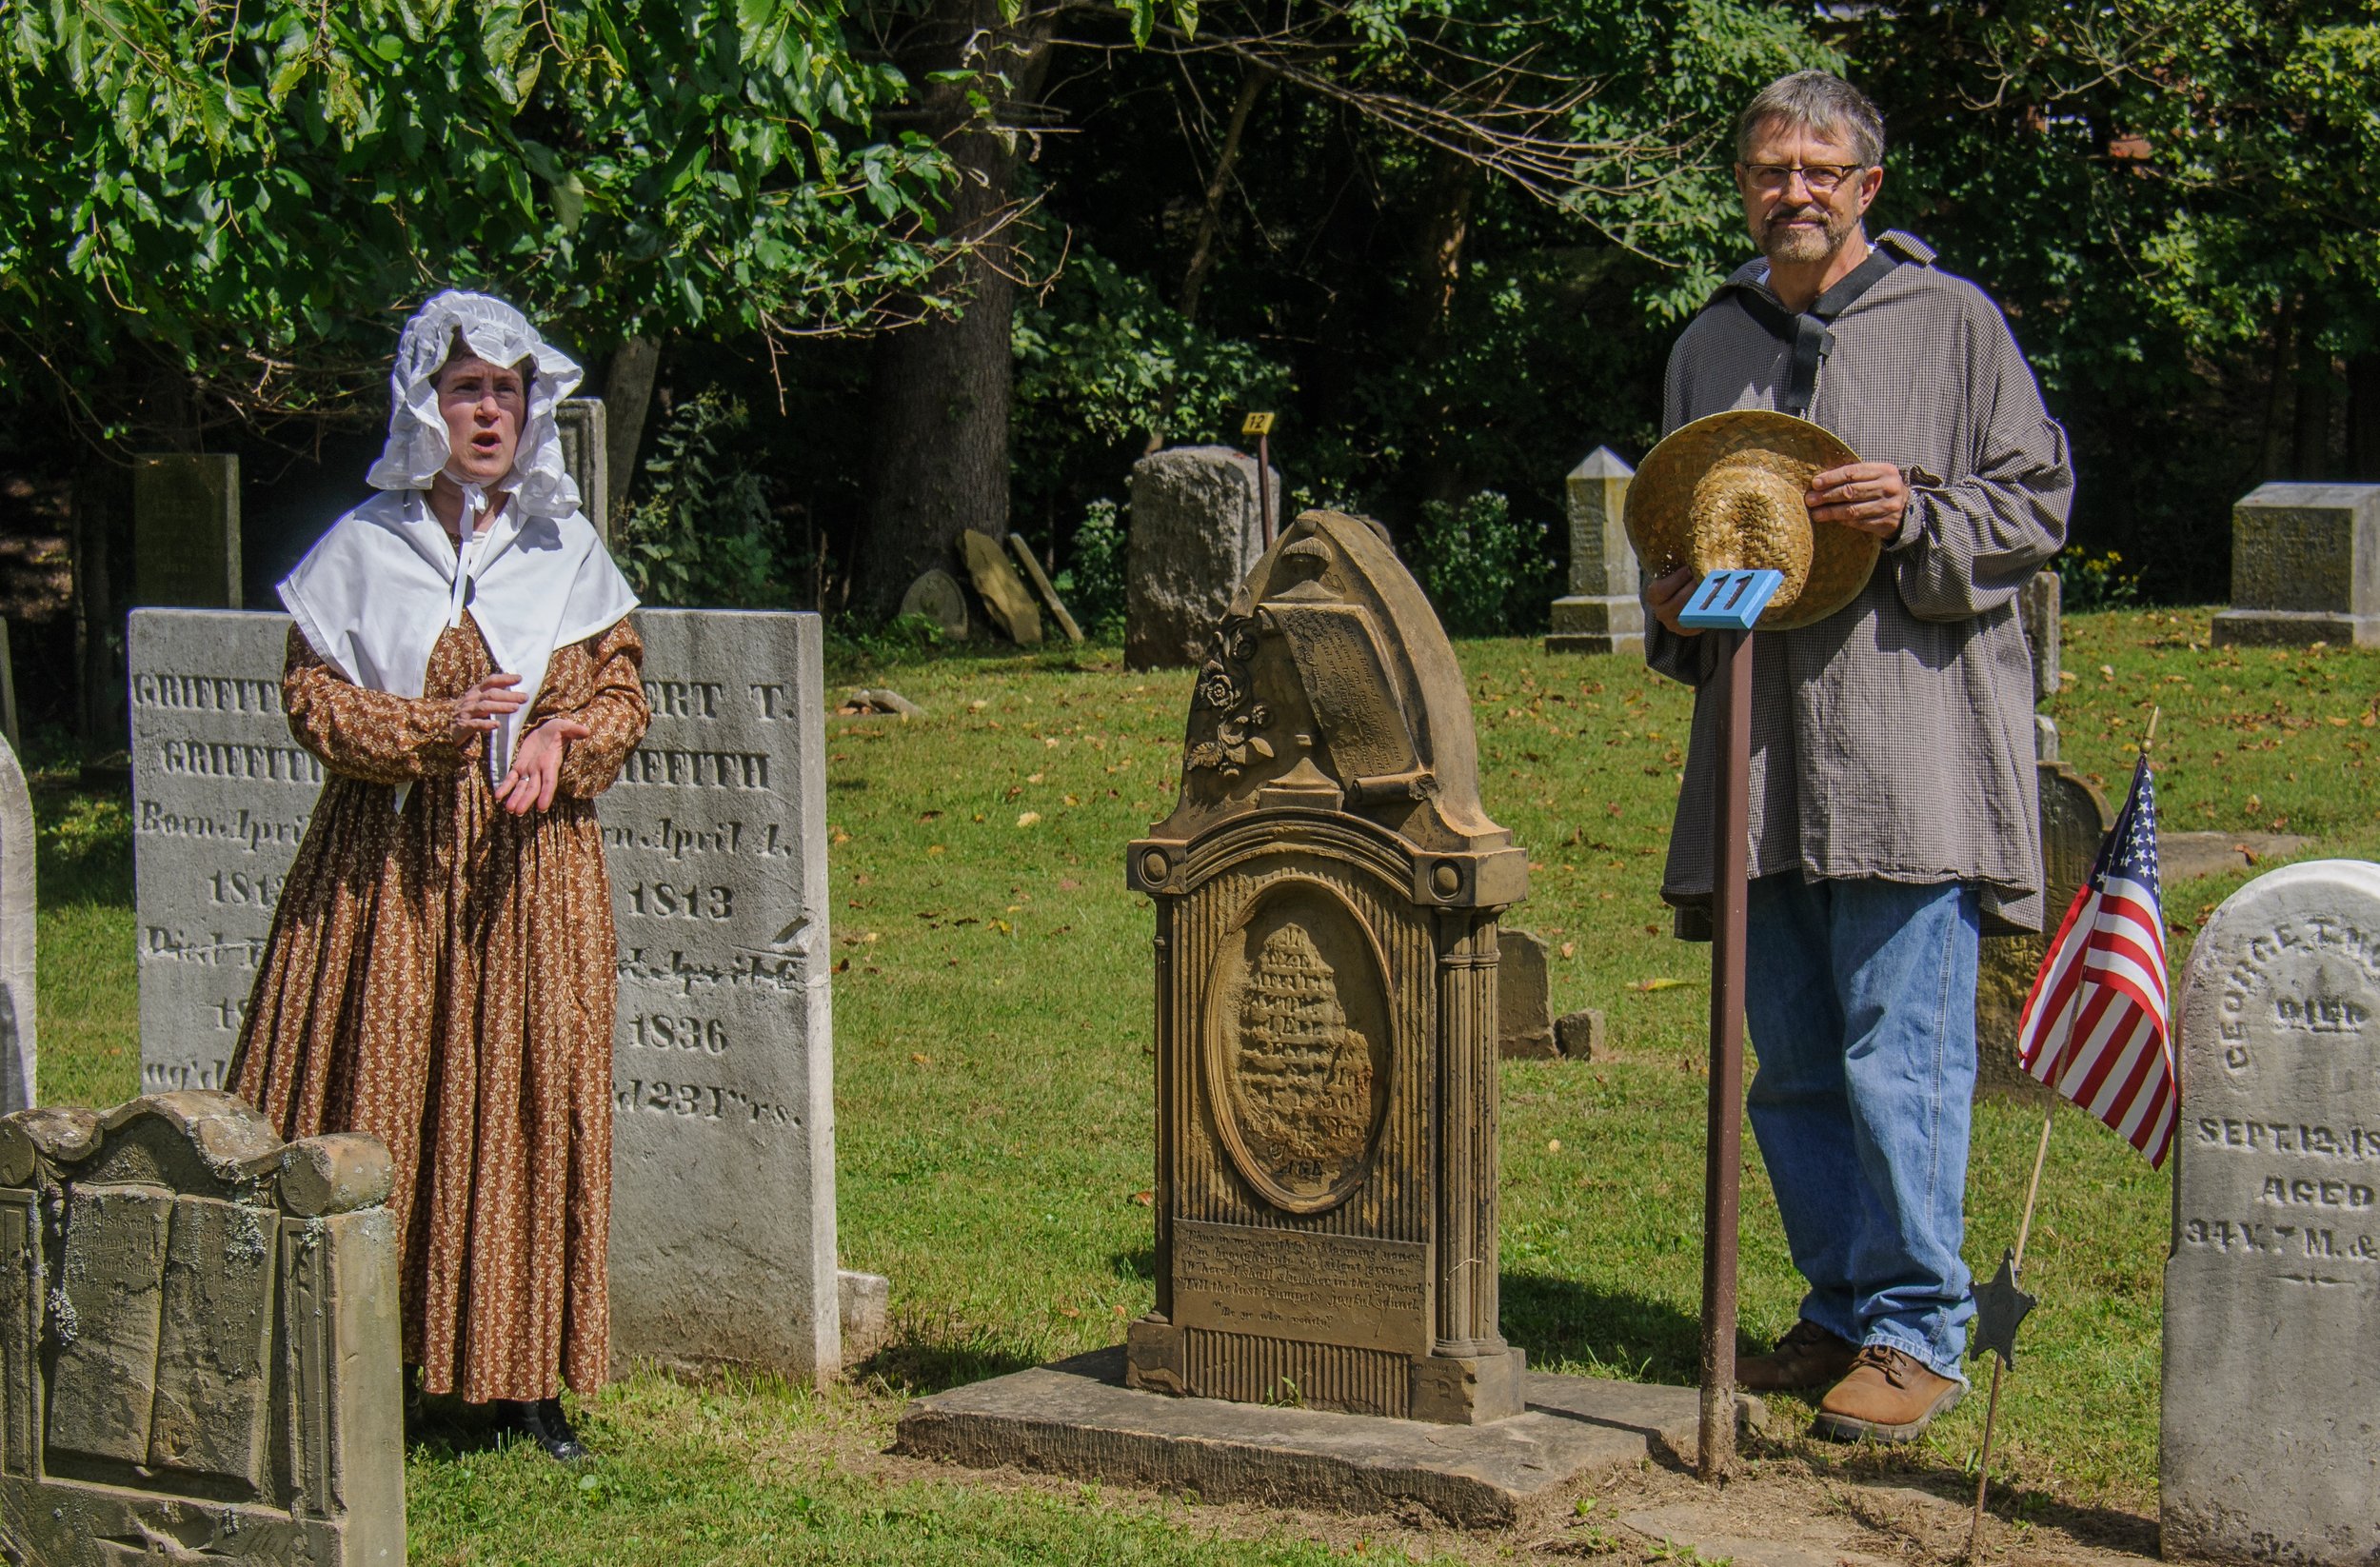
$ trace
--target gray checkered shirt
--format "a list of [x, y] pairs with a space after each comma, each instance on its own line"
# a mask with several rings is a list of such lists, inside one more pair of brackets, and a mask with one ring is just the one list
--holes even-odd
[[[1798, 868], [1808, 878], [1976, 883], [1989, 928], [2040, 928], [2043, 914], [2031, 666], [2016, 603], [2025, 581], [2062, 545], [2073, 483], [2067, 445], [1997, 307], [1973, 284], [1935, 269], [1922, 243], [1894, 232], [1878, 240], [1905, 261], [1839, 315], [1809, 416], [1840, 436], [1862, 459], [1899, 465], [1914, 490], [1904, 526], [1857, 600], [1821, 623], [1793, 631], [1755, 633], [1750, 800], [1750, 868], [1754, 877]], [[1789, 372], [1789, 349], [1726, 296], [1682, 332], [1668, 365], [1664, 430], [1717, 411], [1777, 407]], [[1719, 715], [1706, 684], [1720, 637], [1679, 638], [1654, 625], [1646, 636], [1651, 666], [1699, 688], [1662, 894], [1678, 906], [1707, 905], [1712, 880], [1712, 817]], [[1762, 283], [1767, 264], [1754, 261], [1730, 281]]]

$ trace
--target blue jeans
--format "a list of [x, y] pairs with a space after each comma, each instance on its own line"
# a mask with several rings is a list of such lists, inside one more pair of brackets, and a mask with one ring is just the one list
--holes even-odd
[[1758, 1064], [1747, 1094], [1750, 1120], [1773, 1185], [1794, 1261], [1810, 1285], [1800, 1316], [1855, 1344], [1887, 1344], [1960, 1381], [1972, 1277], [1960, 1255], [1976, 1047], [1973, 1027], [1979, 932], [1978, 898], [1971, 885], [1918, 885], [1870, 880], [1808, 882], [1796, 871], [1754, 879], [1748, 900], [1747, 1017]]

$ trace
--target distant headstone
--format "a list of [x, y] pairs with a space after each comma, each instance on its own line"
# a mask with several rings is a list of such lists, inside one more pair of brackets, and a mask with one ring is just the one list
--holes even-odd
[[238, 458], [234, 454], [146, 454], [135, 458], [133, 477], [134, 602], [140, 605], [237, 609], [242, 602], [241, 517]]
[[1081, 644], [1084, 639], [1080, 626], [1059, 597], [1041, 565], [1021, 534], [1011, 532], [1006, 539], [1021, 567], [1043, 606], [1049, 610], [1070, 644]]
[[1557, 1053], [1551, 1009], [1548, 953], [1544, 940], [1531, 932], [1514, 927], [1498, 931], [1497, 992], [1499, 1052], [1503, 1058], [1551, 1059]]
[[606, 407], [601, 398], [576, 397], [562, 400], [556, 407], [557, 428], [565, 465], [581, 497], [581, 509], [606, 543], [611, 533]]
[[2236, 504], [2233, 515], [2231, 606], [2213, 616], [2212, 640], [2217, 645], [2380, 645], [2380, 485], [2274, 483], [2261, 486]]
[[1500, 1336], [1497, 1278], [1497, 914], [1526, 894], [1526, 857], [1480, 807], [1470, 703], [1453, 651], [1419, 588], [1378, 533], [1357, 518], [1318, 510], [1300, 516], [1211, 628], [1190, 709], [1183, 790], [1174, 814], [1129, 848], [1128, 883], [1159, 903], [1156, 1309], [1128, 1328], [1127, 1380], [1132, 1388], [1249, 1403], [1292, 1399], [1313, 1408], [1474, 1425], [1521, 1412], [1523, 1355]]
[[1554, 601], [1546, 651], [1576, 653], [1641, 652], [1645, 622], [1639, 591], [1639, 567], [1624, 523], [1625, 500], [1635, 469], [1609, 447], [1598, 447], [1569, 474], [1566, 482], [1571, 560], [1568, 595]]
[[1975, 1091], [2036, 1100], [2049, 1092], [2018, 1066], [2016, 1056], [2017, 1022], [2047, 949], [2047, 942], [2092, 868], [2112, 819], [2107, 802], [2097, 789], [2063, 763], [2045, 762], [2036, 765], [2037, 800], [2045, 882], [2045, 933], [1986, 936], [1981, 942], [1975, 1009], [1978, 1063]]
[[[2019, 600], [2022, 626], [2031, 654], [2036, 704], [2055, 697], [2061, 688], [2062, 625], [2062, 580], [2055, 571], [2041, 570], [2029, 579]], [[2059, 760], [2059, 735], [2054, 720], [2043, 713], [2035, 712], [2036, 761], [2053, 762]]]
[[970, 621], [964, 593], [955, 577], [941, 568], [930, 568], [917, 579], [905, 592], [898, 609], [900, 616], [922, 615], [931, 620], [952, 639], [963, 639], [969, 632]]
[[[1137, 670], [1195, 664], [1203, 658], [1209, 637], [1264, 548], [1256, 459], [1226, 446], [1189, 446], [1158, 451], [1137, 462], [1131, 474], [1126, 584], [1126, 665]], [[1279, 475], [1268, 474], [1279, 516]]]
[[[800, 1379], [832, 1376], [840, 1365], [825, 899], [822, 645], [815, 615], [652, 609], [638, 611], [652, 726], [599, 805], [620, 941], [610, 1278], [614, 1357], [675, 1367], [751, 1366]], [[152, 1089], [222, 1085], [286, 874], [320, 789], [321, 765], [288, 735], [278, 684], [288, 621], [280, 615], [144, 610], [132, 614], [135, 868], [144, 1082]], [[770, 1196], [763, 1206], [737, 1200], [759, 1181]]]
[[2178, 1062], [2181, 1085], [2172, 1248], [2165, 1274], [2160, 1499], [2162, 1554], [2168, 1558], [2343, 1567], [2380, 1559], [2380, 865], [2325, 860], [2286, 867], [2253, 881], [2228, 899], [2199, 931], [2180, 990]]
[[1608, 1053], [1608, 1031], [1606, 1014], [1600, 1009], [1590, 1008], [1563, 1015], [1555, 1024], [1556, 1039], [1560, 1055], [1568, 1060], [1588, 1061], [1603, 1059]]
[[0, 1112], [30, 1108], [36, 1101], [36, 829], [25, 776], [12, 747], [0, 744]]
[[403, 1567], [406, 1528], [397, 1265], [387, 1151], [375, 1139], [341, 1135], [284, 1145], [259, 1113], [224, 1093], [189, 1092], [138, 1099], [108, 1112], [52, 1107], [0, 1117], [0, 1533], [31, 1562], [208, 1562], [229, 1567]]
[[962, 552], [973, 585], [989, 612], [1012, 642], [1023, 646], [1039, 645], [1043, 639], [1040, 612], [1031, 593], [994, 538], [978, 530], [963, 530], [961, 539]]

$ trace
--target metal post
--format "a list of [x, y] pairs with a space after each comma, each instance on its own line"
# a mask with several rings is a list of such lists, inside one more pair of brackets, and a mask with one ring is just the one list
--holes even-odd
[[1723, 1478], [1735, 1455], [1740, 1127], [1742, 1108], [1749, 763], [1753, 634], [1749, 631], [1705, 633], [1732, 637], [1733, 646], [1718, 664], [1716, 698], [1721, 713], [1713, 889], [1712, 990], [1701, 1349], [1701, 1390], [1697, 1473], [1707, 1482]]

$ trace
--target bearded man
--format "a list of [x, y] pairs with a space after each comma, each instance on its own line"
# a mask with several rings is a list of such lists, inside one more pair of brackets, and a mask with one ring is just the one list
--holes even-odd
[[[1932, 249], [1898, 231], [1869, 241], [1863, 222], [1883, 183], [1884, 130], [1873, 103], [1841, 79], [1809, 70], [1772, 83], [1737, 119], [1735, 176], [1759, 258], [1738, 269], [1679, 338], [1667, 367], [1665, 431], [1725, 409], [1779, 409], [1825, 426], [1865, 459], [1815, 474], [1805, 499], [1814, 528], [1851, 527], [1882, 542], [1877, 568], [1848, 606], [1802, 629], [1755, 634], [1746, 1008], [1758, 1067], [1747, 1101], [1794, 1260], [1809, 1285], [1796, 1326], [1770, 1352], [1738, 1364], [1751, 1389], [1825, 1389], [1815, 1431], [1839, 1438], [1913, 1439], [1961, 1397], [1971, 1275], [1960, 1255], [1975, 1043], [1973, 1014], [1980, 932], [2039, 928], [2043, 913], [2030, 661], [2016, 607], [2025, 581], [2062, 545], [2073, 484], [2067, 446], [2000, 312], [1975, 286], [1936, 269]], [[1647, 585], [1651, 666], [1702, 689], [1663, 885], [1685, 928], [1710, 894], [1718, 717], [1706, 686], [1721, 650], [1676, 622], [1696, 582], [1683, 567]]]

